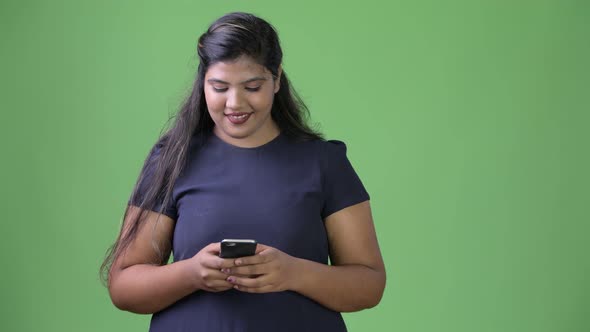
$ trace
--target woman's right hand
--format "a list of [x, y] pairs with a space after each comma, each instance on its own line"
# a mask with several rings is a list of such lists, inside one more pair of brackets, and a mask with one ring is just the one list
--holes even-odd
[[190, 259], [192, 262], [197, 288], [203, 290], [211, 292], [221, 292], [233, 288], [234, 285], [227, 281], [227, 274], [221, 272], [222, 269], [234, 267], [234, 259], [224, 259], [219, 257], [220, 249], [220, 243], [211, 243], [200, 251]]

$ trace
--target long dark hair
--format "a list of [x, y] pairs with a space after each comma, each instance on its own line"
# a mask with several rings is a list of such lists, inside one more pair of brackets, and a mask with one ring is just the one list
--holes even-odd
[[[266, 21], [252, 14], [240, 12], [234, 12], [225, 15], [213, 22], [205, 33], [200, 36], [197, 49], [199, 62], [196, 78], [191, 92], [174, 118], [174, 123], [157, 141], [150, 151], [150, 156], [156, 148], [160, 151], [153, 160], [146, 159], [132, 193], [130, 201], [134, 201], [139, 192], [140, 184], [147, 180], [148, 186], [142, 186], [147, 189], [141, 193], [143, 200], [138, 204], [139, 213], [135, 214], [129, 222], [128, 230], [123, 234], [125, 224], [121, 224], [121, 231], [116, 240], [109, 248], [100, 269], [100, 280], [107, 286], [110, 281], [110, 269], [112, 264], [133, 241], [145, 220], [148, 210], [153, 210], [159, 201], [164, 200], [157, 212], [161, 214], [170, 201], [174, 184], [184, 168], [192, 135], [212, 132], [214, 123], [209, 114], [204, 96], [204, 77], [210, 65], [219, 62], [232, 61], [244, 55], [249, 57], [270, 71], [275, 80], [278, 76], [278, 69], [282, 62], [283, 55], [278, 36], [273, 26]], [[275, 95], [271, 111], [271, 115], [283, 134], [298, 140], [308, 140], [323, 139], [323, 135], [308, 126], [309, 110], [290, 84], [288, 77], [283, 68], [280, 79], [280, 89]], [[163, 261], [166, 257], [154, 242], [154, 247]], [[148, 162], [153, 162], [153, 172], [147, 175]], [[126, 206], [123, 221], [128, 217], [130, 205]], [[166, 262], [153, 262], [158, 264]]]

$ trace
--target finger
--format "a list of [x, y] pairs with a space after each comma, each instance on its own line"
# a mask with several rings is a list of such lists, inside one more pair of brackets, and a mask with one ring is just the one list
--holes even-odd
[[213, 292], [217, 292], [231, 289], [234, 285], [224, 280], [214, 280], [216, 281], [211, 281], [206, 283], [202, 285], [201, 289], [206, 291]]
[[270, 279], [268, 275], [263, 275], [256, 278], [248, 278], [233, 276], [227, 277], [227, 281], [236, 286], [241, 287], [254, 288], [258, 288], [263, 287], [269, 285], [269, 281]]
[[224, 268], [220, 270], [223, 274], [224, 272], [226, 279], [229, 275], [233, 275], [241, 277], [252, 277], [257, 275], [255, 275], [245, 274], [233, 272], [230, 268]]
[[216, 287], [218, 288], [214, 288], [208, 291], [211, 292], [215, 292], [215, 293], [229, 290], [235, 287]]
[[250, 278], [254, 278], [259, 276], [263, 274], [252, 274], [254, 275], [249, 274], [231, 273], [230, 273], [229, 269], [222, 269], [221, 272], [224, 273], [226, 278], [231, 275], [233, 275], [239, 277]]
[[228, 276], [228, 275], [219, 270], [206, 268], [200, 271], [200, 276], [202, 280], [207, 281], [222, 280], [226, 280]]
[[260, 252], [265, 250], [271, 248], [271, 247], [258, 243], [256, 249], [255, 254], [261, 253]]
[[230, 275], [238, 275], [247, 276], [267, 274], [270, 270], [270, 267], [268, 263], [261, 264], [249, 265], [243, 266], [233, 267], [221, 272], [226, 272]]
[[256, 254], [252, 256], [242, 257], [235, 260], [234, 264], [237, 266], [253, 265], [260, 264], [264, 263], [270, 260], [271, 257], [267, 254], [263, 255], [264, 251], [261, 251], [260, 254]]
[[235, 284], [233, 288], [242, 292], [251, 293], [266, 293], [275, 292], [275, 291], [272, 285], [267, 285], [262, 287], [254, 288], [236, 285]]
[[200, 285], [208, 288], [222, 286], [220, 287], [228, 286], [229, 281], [227, 279], [227, 275], [218, 270], [212, 269], [203, 268], [199, 273]]
[[204, 287], [213, 289], [216, 288], [230, 288], [234, 286], [235, 285], [231, 283], [224, 279], [220, 280], [210, 280], [206, 281], [203, 285]]
[[234, 261], [234, 259], [228, 259], [220, 258], [219, 256], [215, 255], [207, 255], [203, 260], [202, 264], [207, 267], [213, 269], [220, 270], [233, 267], [235, 266]]
[[218, 242], [214, 243], [211, 243], [204, 248], [202, 249], [206, 252], [217, 255], [220, 253], [221, 249], [221, 244]]

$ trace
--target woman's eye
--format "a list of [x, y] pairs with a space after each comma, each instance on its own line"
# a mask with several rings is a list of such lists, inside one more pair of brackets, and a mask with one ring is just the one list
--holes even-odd
[[[247, 87], [245, 88], [246, 90], [251, 92], [255, 92], [260, 90], [260, 86], [256, 87]], [[213, 87], [213, 90], [216, 92], [225, 92], [229, 89], [227, 88], [219, 88]]]

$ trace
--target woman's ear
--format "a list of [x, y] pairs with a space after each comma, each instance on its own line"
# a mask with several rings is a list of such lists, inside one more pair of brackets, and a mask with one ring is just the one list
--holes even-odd
[[277, 76], [275, 80], [274, 81], [275, 86], [274, 87], [274, 92], [275, 94], [279, 91], [280, 87], [280, 83], [282, 71], [282, 64], [280, 64], [277, 71]]

